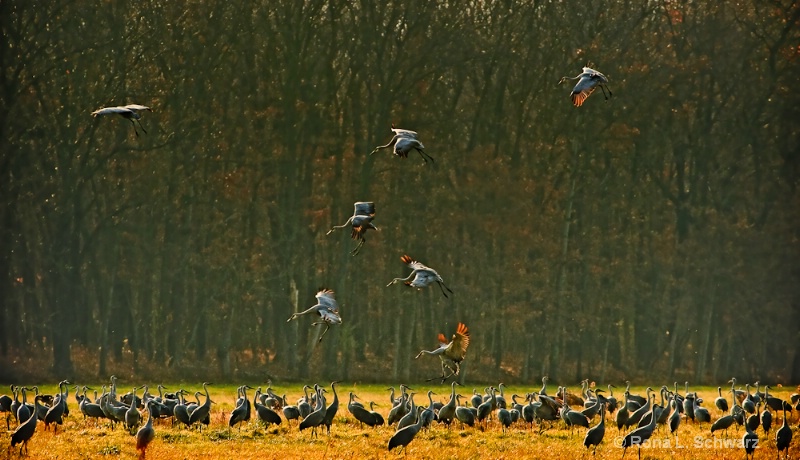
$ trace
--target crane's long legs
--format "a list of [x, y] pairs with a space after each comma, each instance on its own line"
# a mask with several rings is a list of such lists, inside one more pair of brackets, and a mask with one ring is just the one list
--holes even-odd
[[313, 326], [320, 324], [325, 324], [326, 326], [325, 330], [322, 333], [318, 340], [318, 344], [322, 339], [330, 327], [329, 323], [328, 323], [324, 321], [318, 321], [320, 322], [316, 322], [312, 323], [312, 327]]
[[444, 289], [446, 288], [449, 293], [453, 294], [453, 291], [442, 282], [437, 281], [437, 283], [440, 287], [441, 290], [443, 294], [446, 298], [449, 298]]
[[351, 255], [355, 256], [356, 255], [360, 252], [361, 247], [364, 245], [365, 241], [365, 239], [363, 238], [358, 239], [360, 240], [356, 247], [351, 251]]
[[426, 164], [428, 161], [429, 158], [431, 161], [431, 162], [435, 163], [435, 159], [428, 154], [422, 149], [417, 148], [416, 150], [419, 152]]
[[133, 119], [131, 118], [129, 118], [134, 128], [135, 133], [138, 138], [139, 136], [139, 134], [136, 128], [136, 125]]
[[136, 121], [139, 125], [145, 134], [147, 134], [147, 132], [141, 123], [140, 120], [137, 119]]
[[[608, 100], [612, 95], [611, 89], [605, 86], [606, 85], [600, 84], [602, 85], [598, 85], [603, 93], [606, 100]], [[608, 91], [608, 95], [606, 95], [606, 90]]]

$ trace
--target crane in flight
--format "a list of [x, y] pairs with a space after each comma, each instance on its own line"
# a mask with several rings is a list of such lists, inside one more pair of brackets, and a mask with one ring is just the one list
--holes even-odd
[[[571, 77], [563, 76], [559, 82], [561, 84], [568, 80], [578, 80], [570, 95], [574, 106], [580, 107], [590, 95], [594, 92], [597, 87], [600, 87], [606, 99], [612, 96], [612, 91], [607, 87], [608, 80], [606, 76], [599, 72], [588, 67], [583, 67], [582, 73], [575, 77]], [[607, 89], [608, 95], [605, 94]]]
[[414, 131], [397, 128], [392, 124], [391, 130], [394, 134], [391, 140], [386, 144], [381, 146], [377, 146], [369, 155], [375, 154], [378, 150], [394, 146], [394, 155], [407, 159], [409, 153], [413, 150], [417, 150], [426, 164], [429, 158], [434, 163], [436, 161], [424, 151], [424, 145], [418, 139], [418, 133]]
[[314, 326], [320, 324], [325, 324], [325, 329], [319, 337], [318, 342], [320, 342], [332, 324], [341, 324], [342, 322], [339, 312], [338, 304], [334, 296], [334, 291], [325, 288], [321, 288], [316, 295], [317, 303], [313, 306], [302, 312], [295, 313], [286, 321], [289, 322], [300, 316], [308, 314], [316, 314], [321, 318], [310, 325]]
[[141, 118], [140, 111], [148, 111], [152, 112], [152, 108], [137, 104], [129, 104], [124, 106], [108, 107], [99, 109], [91, 113], [94, 118], [112, 114], [116, 114], [130, 121], [133, 125], [136, 136], [139, 136], [138, 131], [136, 129], [136, 124], [137, 122], [145, 134], [147, 133], [139, 120]]
[[[422, 350], [416, 355], [415, 360], [424, 354], [429, 355], [439, 356], [441, 362], [442, 372], [441, 376], [426, 380], [429, 381], [440, 378], [443, 384], [450, 376], [458, 376], [460, 371], [460, 363], [464, 359], [470, 340], [469, 330], [464, 324], [459, 322], [456, 331], [452, 336], [449, 343], [443, 333], [439, 333], [438, 337], [439, 343], [439, 347], [432, 351]], [[451, 372], [447, 376], [447, 370]]]
[[356, 202], [354, 205], [354, 214], [342, 226], [334, 226], [325, 234], [328, 235], [336, 229], [344, 228], [350, 225], [352, 229], [351, 238], [358, 241], [356, 247], [351, 251], [351, 255], [357, 255], [366, 240], [364, 236], [369, 229], [379, 230], [372, 222], [375, 215], [375, 206], [373, 202]]
[[405, 278], [394, 278], [391, 282], [387, 284], [387, 287], [399, 281], [410, 287], [422, 288], [426, 287], [434, 282], [438, 284], [444, 296], [448, 297], [445, 289], [452, 294], [453, 292], [450, 288], [445, 285], [443, 279], [436, 271], [413, 259], [407, 255], [403, 255], [400, 260], [409, 266], [412, 270], [411, 274]]

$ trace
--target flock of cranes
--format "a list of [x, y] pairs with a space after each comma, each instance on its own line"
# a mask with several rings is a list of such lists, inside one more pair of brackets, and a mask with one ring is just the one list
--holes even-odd
[[[461, 428], [477, 426], [487, 431], [492, 423], [504, 431], [518, 424], [531, 428], [536, 424], [541, 432], [561, 423], [572, 432], [585, 429], [583, 445], [595, 454], [605, 437], [607, 418], [620, 432], [627, 431], [621, 442], [623, 458], [628, 447], [638, 446], [641, 459], [641, 447], [661, 428], [676, 436], [682, 420], [700, 425], [709, 424], [710, 433], [724, 432], [735, 425], [746, 427], [741, 444], [749, 457], [753, 454], [758, 442], [756, 430], [760, 428], [769, 434], [773, 418], [770, 410], [783, 414], [783, 425], [775, 432], [778, 455], [787, 454], [793, 433], [787, 423], [787, 412], [794, 410], [790, 403], [769, 395], [769, 386], [764, 393], [735, 389], [735, 379], [731, 380], [730, 403], [720, 386], [714, 404], [721, 415], [712, 423], [711, 411], [702, 405], [703, 399], [686, 388], [683, 395], [663, 385], [658, 393], [647, 387], [646, 396], [631, 394], [629, 385], [619, 402], [613, 395], [613, 387], [608, 385], [608, 396], [603, 389], [591, 389], [585, 380], [579, 396], [560, 386], [554, 396], [547, 395], [547, 380], [545, 376], [541, 390], [525, 394], [523, 403], [517, 402], [518, 394], [506, 399], [503, 384], [485, 389], [483, 395], [474, 389], [472, 397], [466, 398], [456, 392], [457, 380], [452, 381], [449, 399], [445, 402], [433, 400], [433, 391], [426, 391], [428, 405], [417, 406], [414, 400], [415, 391], [406, 385], [400, 385], [399, 395], [391, 388], [391, 408], [385, 417], [374, 410], [375, 402], [365, 407], [351, 391], [346, 409], [361, 426], [396, 425], [396, 430], [388, 441], [388, 450], [405, 449], [421, 431], [440, 424], [449, 429], [457, 421]], [[197, 403], [187, 403], [185, 396], [193, 393], [182, 390], [167, 395], [159, 384], [157, 397], [149, 393], [147, 386], [135, 387], [127, 395], [117, 396], [116, 379], [112, 377], [111, 383], [92, 399], [86, 393], [92, 389], [85, 386], [76, 395], [80, 411], [86, 419], [107, 420], [111, 428], [120, 423], [136, 438], [136, 448], [143, 456], [155, 436], [154, 420], [171, 419], [173, 424], [201, 430], [210, 424], [211, 400], [206, 382], [202, 391], [193, 392]], [[329, 403], [326, 387], [305, 385], [302, 396], [294, 405], [268, 387], [265, 392], [256, 388], [252, 401], [246, 396], [251, 387], [245, 384], [237, 389], [236, 401], [228, 421], [230, 430], [255, 418], [268, 426], [295, 421], [300, 432], [310, 429], [312, 439], [324, 425], [328, 435], [340, 406], [336, 381], [330, 384], [331, 398]], [[6, 413], [7, 429], [13, 416], [19, 424], [12, 434], [9, 450], [20, 444], [20, 454], [27, 451], [27, 444], [35, 432], [38, 421], [43, 422], [46, 430], [52, 425], [54, 434], [69, 412], [67, 401], [70, 382], [61, 381], [58, 395], [51, 397], [39, 394], [38, 389], [12, 386], [12, 396], [0, 396], [0, 410]], [[470, 342], [468, 327], [460, 322], [449, 340], [440, 332], [437, 349], [420, 351], [416, 358], [431, 355], [440, 357], [442, 374], [427, 381], [440, 379], [441, 383], [458, 376]], [[292, 314], [287, 323], [304, 315], [315, 316], [312, 326], [323, 325], [320, 342], [332, 325], [343, 323], [333, 290], [321, 288], [316, 294], [316, 304], [306, 310]], [[368, 230], [380, 231], [374, 224], [376, 209], [374, 202], [355, 202], [353, 215], [342, 225], [333, 226], [327, 233], [349, 227], [356, 245], [351, 254], [358, 255], [365, 244]], [[606, 100], [612, 96], [607, 76], [585, 66], [577, 77], [563, 77], [559, 82], [578, 80], [569, 96], [574, 106], [580, 107], [599, 86]], [[436, 283], [445, 297], [454, 293], [435, 270], [403, 254], [400, 260], [412, 270], [406, 278], [394, 278], [387, 286], [400, 282], [410, 287], [421, 289]], [[377, 146], [370, 154], [391, 147], [395, 156], [406, 158], [415, 149], [426, 164], [436, 162], [425, 150], [416, 132], [392, 127], [393, 136], [387, 144]], [[130, 121], [138, 137], [137, 123], [144, 133], [140, 112], [153, 110], [146, 106], [130, 104], [123, 106], [102, 108], [91, 113], [95, 117], [116, 114]], [[32, 405], [26, 401], [28, 391], [35, 391]], [[800, 405], [793, 394], [792, 404]]]
[[[458, 381], [451, 381], [449, 398], [435, 402], [433, 390], [425, 391], [427, 404], [418, 405], [414, 398], [418, 393], [408, 385], [401, 384], [397, 395], [394, 388], [389, 388], [390, 407], [386, 416], [376, 411], [374, 400], [365, 406], [354, 392], [349, 393], [347, 411], [361, 429], [394, 425], [394, 431], [388, 438], [387, 449], [405, 450], [423, 429], [477, 429], [483, 431], [516, 429], [530, 431], [537, 425], [539, 433], [561, 427], [568, 429], [570, 438], [583, 429], [583, 446], [594, 455], [604, 442], [608, 423], [617, 428], [623, 460], [628, 447], [636, 446], [641, 460], [641, 448], [660, 430], [664, 436], [677, 438], [681, 423], [691, 423], [715, 436], [731, 439], [729, 428], [743, 426], [744, 433], [737, 445], [750, 458], [759, 446], [759, 430], [769, 437], [773, 428], [773, 411], [782, 418], [782, 424], [774, 433], [776, 455], [788, 458], [793, 433], [788, 421], [790, 412], [800, 409], [800, 394], [791, 395], [790, 402], [770, 395], [768, 385], [762, 393], [757, 383], [754, 391], [737, 389], [732, 378], [729, 400], [719, 388], [713, 408], [705, 408], [700, 394], [688, 390], [688, 382], [682, 395], [676, 382], [673, 390], [663, 385], [657, 393], [648, 386], [645, 397], [632, 393], [629, 381], [620, 401], [613, 395], [613, 385], [607, 385], [608, 395], [601, 388], [591, 388], [588, 379], [581, 382], [581, 392], [573, 393], [561, 385], [553, 396], [547, 392], [548, 378], [543, 377], [541, 390], [507, 396], [503, 383], [485, 388], [482, 395], [476, 388], [468, 399], [457, 392]], [[68, 401], [70, 387], [75, 390], [75, 397], [83, 422], [99, 428], [101, 423], [112, 429], [119, 425], [134, 437], [136, 449], [144, 459], [148, 445], [156, 438], [155, 420], [164, 429], [202, 429], [211, 425], [212, 400], [209, 393], [210, 383], [202, 383], [203, 392], [181, 390], [165, 394], [166, 387], [157, 385], [158, 396], [151, 394], [146, 385], [134, 387], [124, 395], [117, 394], [117, 379], [112, 376], [111, 381], [91, 398], [87, 393], [91, 388], [74, 386], [67, 381], [60, 382], [57, 395], [44, 395], [35, 387], [10, 386], [13, 394], [0, 396], [0, 413], [5, 413], [8, 430], [12, 417], [19, 423], [11, 435], [8, 450], [18, 447], [20, 455], [25, 454], [39, 422], [44, 422], [44, 432], [52, 426], [54, 435], [70, 414]], [[310, 430], [310, 439], [317, 438], [323, 428], [329, 437], [335, 421], [343, 419], [336, 382], [331, 382], [330, 391], [319, 385], [305, 385], [295, 404], [276, 393], [269, 384], [265, 391], [258, 387], [250, 401], [247, 391], [255, 389], [247, 384], [237, 388], [233, 408], [227, 417], [227, 429], [238, 429], [252, 421], [269, 427], [287, 422], [291, 431], [293, 423], [299, 432]], [[452, 343], [468, 341], [467, 331], [460, 324]], [[27, 402], [27, 392], [34, 393], [33, 405]], [[187, 402], [185, 395], [195, 395], [195, 402]]]

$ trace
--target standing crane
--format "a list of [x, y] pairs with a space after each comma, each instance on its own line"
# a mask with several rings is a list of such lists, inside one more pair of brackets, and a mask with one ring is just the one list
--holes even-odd
[[409, 153], [413, 150], [418, 151], [426, 164], [429, 158], [432, 162], [436, 161], [424, 151], [424, 145], [418, 139], [418, 134], [414, 131], [396, 128], [392, 125], [391, 130], [394, 134], [391, 140], [386, 145], [378, 146], [369, 154], [371, 155], [382, 149], [394, 146], [394, 155], [398, 156], [402, 158], [407, 158]]
[[333, 420], [338, 410], [339, 404], [339, 400], [335, 385], [339, 383], [338, 381], [331, 382], [331, 387], [334, 397], [332, 402], [326, 409], [324, 418], [323, 423], [326, 427], [327, 433], [330, 437], [330, 431]]
[[456, 403], [456, 392], [455, 387], [458, 383], [455, 379], [451, 384], [451, 395], [450, 400], [439, 409], [438, 416], [438, 421], [445, 424], [449, 427], [455, 417]]
[[139, 426], [141, 415], [138, 410], [136, 404], [136, 392], [137, 388], [135, 386], [132, 391], [133, 397], [130, 406], [126, 411], [124, 417], [124, 421], [126, 429], [127, 428], [131, 435], [134, 435]]
[[95, 118], [107, 115], [116, 114], [130, 121], [134, 128], [137, 138], [139, 135], [136, 129], [136, 122], [146, 135], [147, 132], [141, 124], [140, 120], [141, 116], [139, 112], [144, 111], [148, 111], [152, 112], [152, 108], [137, 104], [129, 104], [124, 106], [108, 107], [98, 109], [90, 114]]
[[247, 385], [242, 385], [237, 390], [237, 405], [231, 412], [228, 423], [230, 429], [235, 425], [239, 424], [239, 431], [241, 428], [241, 423], [249, 421], [251, 414], [251, 404], [246, 395], [246, 389], [253, 389]]
[[[646, 426], [637, 428], [625, 436], [622, 441], [623, 453], [622, 457], [623, 459], [627, 448], [635, 444], [639, 446], [638, 453], [639, 454], [638, 458], [641, 460], [641, 445], [648, 441], [653, 434], [656, 426], [656, 417], [651, 414], [650, 423]], [[650, 397], [648, 392], [648, 394], [648, 404]]]
[[348, 410], [360, 424], [362, 429], [365, 422], [368, 426], [372, 427], [376, 426], [377, 422], [371, 411], [356, 403], [354, 399], [358, 397], [353, 392], [349, 392], [349, 402], [347, 406]]
[[[202, 386], [205, 392], [206, 398], [204, 403], [196, 408], [190, 415], [189, 422], [189, 426], [193, 425], [198, 422], [206, 423], [205, 421], [209, 416], [211, 405], [213, 402], [210, 398], [209, 393], [207, 387], [211, 383], [204, 382]], [[202, 430], [202, 426], [199, 426], [201, 432]]]
[[[438, 348], [432, 351], [422, 350], [416, 355], [415, 360], [424, 354], [430, 355], [439, 356], [441, 362], [442, 372], [441, 376], [428, 379], [428, 381], [440, 378], [443, 384], [450, 376], [458, 376], [460, 372], [460, 363], [464, 358], [470, 341], [470, 337], [468, 329], [463, 323], [458, 323], [457, 329], [448, 343], [443, 333], [439, 333], [438, 338], [440, 344]], [[451, 370], [448, 376], [445, 370]]]
[[339, 312], [338, 304], [334, 296], [334, 291], [326, 288], [321, 288], [315, 296], [318, 303], [302, 312], [295, 313], [286, 321], [289, 322], [300, 316], [308, 314], [318, 314], [321, 319], [310, 324], [313, 326], [320, 324], [325, 324], [325, 329], [319, 337], [318, 342], [320, 342], [332, 324], [341, 324], [342, 322]]
[[[20, 454], [21, 456], [24, 448], [26, 454], [28, 450], [27, 443], [32, 437], [36, 430], [36, 426], [38, 419], [36, 414], [36, 410], [30, 412], [28, 419], [20, 422], [20, 424], [11, 435], [11, 441], [10, 448], [13, 448], [17, 444], [21, 444], [20, 449]], [[37, 395], [34, 399], [34, 405], [36, 409], [38, 409], [41, 396]]]
[[390, 451], [399, 446], [402, 450], [406, 449], [407, 445], [411, 442], [420, 430], [424, 422], [424, 417], [420, 416], [415, 424], [407, 426], [395, 432], [388, 442], [388, 450]]
[[299, 430], [302, 431], [307, 428], [312, 428], [311, 437], [317, 436], [316, 428], [324, 423], [327, 408], [325, 399], [323, 393], [323, 391], [316, 383], [314, 387], [316, 394], [316, 405], [314, 411], [309, 414], [299, 425]]
[[354, 205], [354, 214], [342, 226], [334, 226], [325, 234], [328, 235], [336, 229], [344, 228], [350, 225], [352, 229], [351, 238], [358, 241], [357, 246], [350, 252], [353, 256], [357, 255], [366, 240], [364, 236], [368, 229], [380, 230], [372, 222], [375, 215], [375, 206], [373, 202], [356, 202]]
[[788, 449], [791, 443], [792, 435], [792, 429], [788, 426], [786, 413], [787, 409], [786, 407], [783, 407], [783, 423], [781, 427], [776, 434], [776, 446], [779, 458], [781, 452], [785, 450], [785, 455], [788, 460], [789, 454]]
[[[563, 76], [559, 82], [561, 84], [568, 80], [579, 80], [573, 89], [570, 96], [575, 107], [580, 107], [590, 95], [594, 92], [597, 87], [600, 87], [607, 101], [612, 94], [607, 85], [608, 81], [606, 76], [599, 72], [588, 67], [583, 67], [582, 73], [574, 77]], [[607, 89], [608, 95], [605, 94]]]
[[452, 294], [452, 290], [444, 284], [442, 277], [434, 270], [413, 259], [407, 255], [403, 255], [400, 260], [412, 269], [411, 274], [405, 278], [394, 278], [391, 282], [387, 284], [387, 287], [399, 281], [410, 287], [415, 287], [420, 289], [426, 287], [434, 282], [438, 284], [444, 296], [448, 297], [445, 289]]
[[751, 429], [750, 424], [746, 423], [744, 424], [746, 431], [742, 438], [742, 446], [745, 448], [746, 458], [754, 458], [754, 452], [758, 445], [758, 437], [756, 433]]
[[718, 395], [719, 395], [715, 400], [715, 405], [722, 413], [727, 412], [729, 408], [728, 403], [726, 399], [722, 394], [721, 387], [718, 386]]
[[[584, 440], [584, 446], [588, 449], [592, 446], [594, 446], [593, 455], [596, 455], [597, 446], [602, 442], [605, 432], [605, 424], [606, 402], [605, 398], [602, 398], [602, 402], [600, 410], [600, 414], [601, 418], [599, 423], [587, 431]], [[598, 395], [598, 399], [600, 399], [601, 395]]]
[[140, 459], [144, 460], [147, 447], [155, 437], [155, 432], [153, 426], [153, 417], [152, 406], [157, 402], [149, 399], [145, 405], [148, 413], [148, 422], [136, 432], [136, 447], [137, 451], [140, 451]]

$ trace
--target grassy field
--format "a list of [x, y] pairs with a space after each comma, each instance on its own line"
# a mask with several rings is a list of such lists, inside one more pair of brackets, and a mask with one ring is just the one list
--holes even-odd
[[[147, 451], [147, 458], [162, 460], [193, 459], [329, 459], [396, 458], [405, 454], [387, 451], [387, 444], [394, 431], [393, 427], [361, 428], [346, 408], [349, 392], [353, 391], [366, 403], [374, 401], [381, 406], [375, 409], [385, 417], [390, 408], [386, 385], [356, 385], [344, 383], [338, 385], [340, 404], [329, 438], [322, 429], [319, 439], [310, 439], [310, 430], [300, 432], [296, 422], [265, 427], [254, 419], [238, 428], [229, 429], [227, 423], [235, 398], [235, 386], [211, 386], [211, 397], [216, 403], [212, 408], [210, 427], [201, 433], [183, 428], [172, 428], [168, 422], [155, 424], [156, 436]], [[591, 456], [582, 445], [586, 429], [576, 429], [573, 434], [560, 421], [540, 434], [535, 426], [532, 432], [522, 421], [504, 434], [494, 420], [485, 430], [467, 427], [463, 430], [456, 421], [450, 429], [438, 424], [419, 434], [409, 446], [405, 455], [410, 458], [506, 459], [521, 458], [572, 459]], [[70, 415], [55, 435], [40, 423], [29, 445], [29, 459], [107, 459], [136, 457], [135, 439], [119, 426], [113, 432], [107, 422], [84, 421], [71, 392], [69, 399]], [[659, 428], [649, 446], [642, 448], [642, 458], [655, 459], [681, 458], [692, 459], [743, 458], [745, 454], [740, 443], [745, 428], [732, 429], [728, 435], [711, 436], [709, 425], [699, 426], [683, 419], [676, 438], [670, 436], [667, 429]], [[609, 419], [604, 440], [597, 451], [597, 458], [618, 459], [622, 457], [621, 439], [623, 435]], [[768, 436], [759, 428], [759, 445], [754, 458], [776, 459], [775, 432], [782, 422], [780, 414], [774, 414], [773, 427]], [[448, 401], [450, 386], [417, 384], [415, 402], [427, 405], [426, 390], [435, 391], [434, 400]], [[713, 405], [717, 388], [700, 388], [699, 392], [715, 421], [721, 414]], [[289, 402], [293, 404], [302, 393], [302, 385], [273, 386], [275, 393], [286, 394]], [[18, 450], [8, 451], [11, 431], [0, 434], [0, 458], [18, 458]], [[797, 432], [798, 417], [795, 411], [791, 425], [795, 430], [790, 450], [791, 458], [800, 458], [800, 436]], [[521, 395], [539, 388], [508, 387], [505, 392], [508, 402], [514, 392]], [[170, 389], [183, 388], [192, 392], [202, 389], [200, 384], [171, 384]], [[794, 389], [780, 389], [774, 395], [787, 400]], [[626, 459], [638, 458], [634, 447], [625, 454]], [[462, 395], [471, 395], [470, 387], [457, 387]], [[43, 393], [55, 393], [56, 387], [42, 386]], [[120, 381], [119, 394], [131, 390]], [[631, 392], [644, 394], [644, 388], [635, 388]]]

